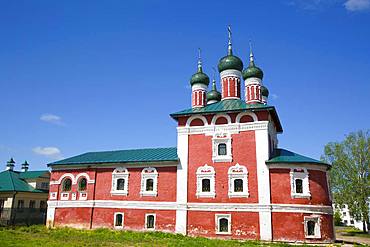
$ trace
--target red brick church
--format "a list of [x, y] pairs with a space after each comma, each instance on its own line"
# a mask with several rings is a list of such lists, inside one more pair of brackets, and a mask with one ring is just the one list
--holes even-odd
[[250, 53], [249, 64], [244, 70], [242, 59], [233, 54], [231, 40], [230, 32], [227, 55], [220, 59], [218, 66], [221, 84], [221, 92], [217, 91], [215, 79], [212, 83], [212, 88], [208, 92], [209, 78], [203, 71], [201, 61], [199, 57], [197, 72], [191, 78], [190, 82], [192, 89], [192, 108], [170, 114], [177, 123], [177, 147], [95, 152], [86, 153], [49, 164], [52, 170], [48, 205], [47, 222], [48, 226], [68, 226], [87, 229], [104, 227], [117, 229], [145, 231], [163, 231], [198, 236], [240, 239], [254, 239], [278, 241], [321, 242], [330, 242], [334, 241], [332, 203], [328, 180], [329, 165], [278, 147], [278, 136], [283, 130], [275, 107], [267, 104], [269, 91], [263, 84], [263, 71], [255, 65], [253, 53]]

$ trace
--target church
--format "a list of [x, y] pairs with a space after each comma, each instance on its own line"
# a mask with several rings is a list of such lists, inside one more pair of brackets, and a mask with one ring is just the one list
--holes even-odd
[[177, 147], [140, 149], [96, 152], [89, 152], [48, 164], [51, 169], [50, 187], [47, 216], [47, 225], [53, 227], [65, 226], [88, 229], [105, 227], [119, 230], [158, 231], [177, 233], [192, 236], [201, 236], [215, 238], [318, 243], [334, 242], [334, 235], [332, 201], [328, 178], [329, 164], [278, 147], [278, 134], [282, 133], [283, 129], [275, 107], [268, 104], [269, 91], [263, 82], [264, 72], [255, 64], [254, 53], [250, 52], [248, 66], [244, 66], [242, 60], [233, 53], [230, 29], [226, 56], [220, 59], [218, 65], [220, 80], [219, 93], [214, 78], [210, 86], [210, 79], [203, 71], [201, 58], [199, 57], [196, 73], [190, 78], [191, 92], [191, 108], [169, 114], [177, 123]]

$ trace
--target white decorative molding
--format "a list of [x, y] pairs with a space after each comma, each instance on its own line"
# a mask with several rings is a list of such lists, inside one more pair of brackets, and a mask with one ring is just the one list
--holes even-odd
[[[145, 214], [145, 229], [148, 230], [152, 230], [154, 231], [156, 227], [156, 214], [154, 213], [147, 213], [149, 214]], [[153, 228], [149, 228], [147, 227], [148, 225], [148, 216], [153, 216], [154, 218]]]
[[180, 204], [176, 202], [156, 201], [134, 201], [112, 200], [107, 200], [65, 201], [52, 201], [48, 200], [48, 207], [53, 208], [93, 207], [104, 208], [140, 209], [161, 210], [177, 210], [204, 211], [218, 211], [223, 212], [227, 211], [254, 212], [264, 212], [268, 211], [286, 213], [297, 213], [318, 214], [333, 215], [333, 210], [332, 206], [301, 204], [278, 204], [264, 205], [256, 203], [194, 203]]
[[72, 182], [72, 184], [77, 184], [78, 181], [80, 177], [86, 177], [88, 183], [92, 184], [95, 183], [95, 180], [90, 179], [89, 175], [86, 173], [84, 172], [79, 174], [75, 177], [73, 174], [69, 173], [66, 173], [64, 174], [57, 180], [50, 181], [50, 185], [60, 185], [65, 178], [70, 178]]
[[233, 69], [229, 69], [225, 70], [220, 73], [220, 77], [222, 78], [227, 77], [235, 77], [240, 79], [240, 78], [242, 75], [240, 71]]
[[[230, 235], [231, 233], [231, 214], [215, 214], [215, 218], [216, 234], [221, 235]], [[222, 219], [226, 219], [228, 224], [228, 227], [226, 232], [221, 231], [220, 226], [220, 220]]]
[[[230, 198], [237, 197], [249, 197], [248, 182], [248, 172], [246, 167], [238, 164], [234, 165], [236, 166], [231, 166], [228, 171], [228, 182], [229, 186], [228, 195]], [[236, 179], [240, 179], [242, 182], [242, 191], [235, 191], [234, 185]]]
[[85, 192], [80, 192], [79, 195], [78, 199], [79, 197], [79, 200], [87, 200], [87, 193]]
[[[305, 198], [310, 199], [311, 195], [309, 187], [309, 176], [308, 172], [306, 168], [300, 169], [302, 168], [291, 168], [290, 174], [291, 184], [291, 197], [294, 198]], [[301, 193], [297, 192], [297, 180], [301, 180], [302, 182], [302, 191]]]
[[[304, 216], [304, 226], [305, 238], [308, 239], [320, 239], [321, 237], [321, 219], [319, 215], [312, 215], [310, 216]], [[313, 234], [310, 235], [309, 232], [309, 228], [308, 224], [309, 222], [313, 222], [314, 224], [314, 230]]]
[[[127, 196], [128, 192], [129, 174], [127, 168], [123, 167], [117, 167], [112, 173], [112, 181], [111, 194], [114, 195], [122, 195]], [[122, 190], [118, 190], [117, 188], [119, 179], [124, 179], [124, 189]]]
[[57, 199], [57, 192], [50, 192], [50, 194], [49, 199], [53, 200]]
[[[213, 198], [216, 196], [215, 187], [215, 171], [213, 167], [206, 164], [205, 165], [198, 168], [196, 173], [197, 179], [197, 187], [196, 196], [199, 197]], [[202, 183], [203, 179], [209, 179], [210, 183], [210, 191], [202, 191]]]
[[238, 114], [236, 118], [236, 123], [240, 123], [241, 118], [244, 116], [248, 116], [252, 117], [252, 118], [254, 122], [258, 122], [258, 118], [256, 114], [253, 112], [242, 112]]
[[76, 181], [77, 184], [78, 182], [81, 177], [85, 177], [87, 179], [87, 183], [90, 184], [94, 184], [95, 182], [95, 180], [89, 178], [91, 177], [86, 173], [79, 173], [76, 177], [75, 181]]
[[200, 115], [194, 115], [190, 117], [187, 120], [186, 125], [187, 127], [191, 127], [190, 125], [193, 120], [195, 119], [199, 119], [203, 122], [204, 126], [194, 126], [197, 127], [203, 127], [208, 125], [207, 119], [204, 116]]
[[[156, 169], [152, 167], [147, 167], [149, 168], [144, 168], [141, 173], [141, 186], [140, 195], [143, 196], [157, 196], [158, 192], [158, 173]], [[147, 180], [148, 180], [151, 179], [153, 180], [153, 189], [151, 190], [147, 190], [146, 184], [147, 186]]]
[[72, 192], [71, 195], [71, 200], [76, 200], [77, 199], [77, 195], [76, 192]]
[[69, 200], [69, 194], [71, 193], [66, 192], [62, 192], [60, 198], [60, 200]]
[[268, 165], [269, 169], [293, 169], [291, 168], [298, 169], [314, 170], [326, 172], [328, 170], [328, 166], [324, 165], [308, 163], [269, 163]]
[[226, 118], [226, 119], [228, 123], [226, 124], [230, 124], [232, 123], [231, 118], [228, 114], [217, 114], [213, 116], [211, 123], [211, 125], [215, 125], [218, 118]]
[[[216, 132], [213, 137], [212, 140], [212, 161], [215, 162], [232, 162], [232, 139], [230, 134], [221, 132]], [[220, 155], [218, 151], [219, 151], [219, 145], [221, 144], [225, 144], [226, 146], [226, 155]]]

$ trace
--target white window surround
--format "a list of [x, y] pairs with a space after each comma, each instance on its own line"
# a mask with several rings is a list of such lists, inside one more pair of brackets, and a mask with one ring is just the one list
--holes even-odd
[[[152, 167], [148, 167], [143, 169], [141, 175], [141, 188], [140, 195], [143, 196], [157, 196], [158, 192], [157, 190], [158, 184], [158, 173], [156, 169]], [[146, 188], [146, 184], [148, 179], [153, 179], [153, 190], [151, 191], [147, 191]]]
[[[124, 213], [122, 212], [115, 212], [114, 215], [114, 228], [117, 229], [123, 229], [124, 227]], [[116, 216], [118, 215], [121, 214], [122, 216], [122, 225], [118, 226], [116, 226]]]
[[79, 196], [78, 199], [81, 200], [87, 200], [87, 192], [83, 191], [85, 192], [79, 192]]
[[[228, 182], [229, 186], [228, 195], [230, 198], [235, 197], [249, 197], [248, 182], [248, 171], [246, 167], [238, 164], [235, 165], [230, 167], [228, 171]], [[234, 189], [234, 181], [237, 179], [241, 179], [243, 182], [243, 191], [241, 192], [235, 192]]]
[[[320, 216], [316, 215], [313, 215], [309, 216], [304, 216], [304, 228], [305, 238], [310, 239], [317, 239], [321, 238], [321, 220]], [[315, 224], [314, 235], [308, 235], [308, 222], [311, 221], [315, 222]]]
[[50, 192], [50, 199], [52, 200], [57, 199], [57, 192]]
[[[215, 198], [216, 194], [215, 189], [215, 171], [213, 167], [206, 164], [204, 166], [200, 166], [197, 170], [196, 174], [197, 178], [197, 188], [196, 195], [199, 199], [199, 197], [206, 198]], [[203, 192], [202, 189], [202, 180], [204, 179], [209, 179], [210, 181], [210, 191], [208, 192]]]
[[[148, 213], [150, 214], [145, 214], [145, 229], [148, 230], [155, 230], [156, 226], [156, 214], [152, 213]], [[147, 226], [148, 220], [148, 216], [154, 216], [154, 219], [153, 228], [148, 228]]]
[[[213, 162], [231, 162], [232, 160], [232, 139], [230, 134], [224, 133], [215, 133], [215, 134], [212, 139], [212, 158]], [[226, 155], [219, 155], [218, 152], [218, 145], [223, 143], [226, 144]]]
[[[290, 172], [291, 184], [291, 197], [294, 198], [307, 198], [307, 199], [311, 198], [311, 194], [309, 188], [309, 176], [308, 172], [306, 168], [292, 168]], [[296, 179], [301, 179], [302, 181], [302, 193], [296, 193]]]
[[[112, 176], [112, 181], [111, 194], [114, 195], [122, 195], [127, 196], [128, 194], [129, 173], [127, 169], [127, 168], [122, 167], [118, 167], [113, 171]], [[124, 179], [124, 189], [122, 190], [117, 190], [117, 183], [118, 179]]]
[[67, 192], [63, 192], [62, 191], [60, 200], [69, 200], [69, 194], [71, 193]]
[[[231, 214], [215, 214], [215, 222], [216, 234], [225, 235], [230, 235], [231, 233]], [[228, 231], [226, 232], [221, 232], [220, 229], [220, 220], [222, 219], [227, 219], [228, 221]]]

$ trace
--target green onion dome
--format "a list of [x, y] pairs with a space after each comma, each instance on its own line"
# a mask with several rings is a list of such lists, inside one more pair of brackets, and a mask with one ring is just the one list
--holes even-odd
[[263, 78], [263, 72], [259, 67], [255, 66], [253, 55], [251, 52], [250, 58], [250, 62], [247, 68], [242, 72], [243, 78], [245, 80], [249, 78], [254, 78], [252, 77], [258, 78], [262, 80]]
[[225, 70], [232, 69], [240, 71], [244, 70], [243, 69], [243, 63], [240, 58], [237, 57], [229, 53], [228, 55], [220, 59], [218, 66], [218, 70], [220, 73]]
[[190, 83], [191, 85], [198, 84], [204, 84], [208, 86], [209, 84], [209, 78], [206, 74], [202, 72], [202, 70], [199, 71], [199, 68], [198, 71], [198, 72], [192, 75], [191, 80], [190, 78]]
[[207, 100], [207, 102], [212, 100], [217, 101], [217, 102], [221, 100], [221, 94], [218, 90], [217, 92], [216, 86], [216, 82], [214, 79], [212, 82], [212, 90], [208, 92], [206, 96]]
[[267, 97], [269, 96], [269, 92], [267, 88], [265, 86], [261, 86], [261, 95]]

